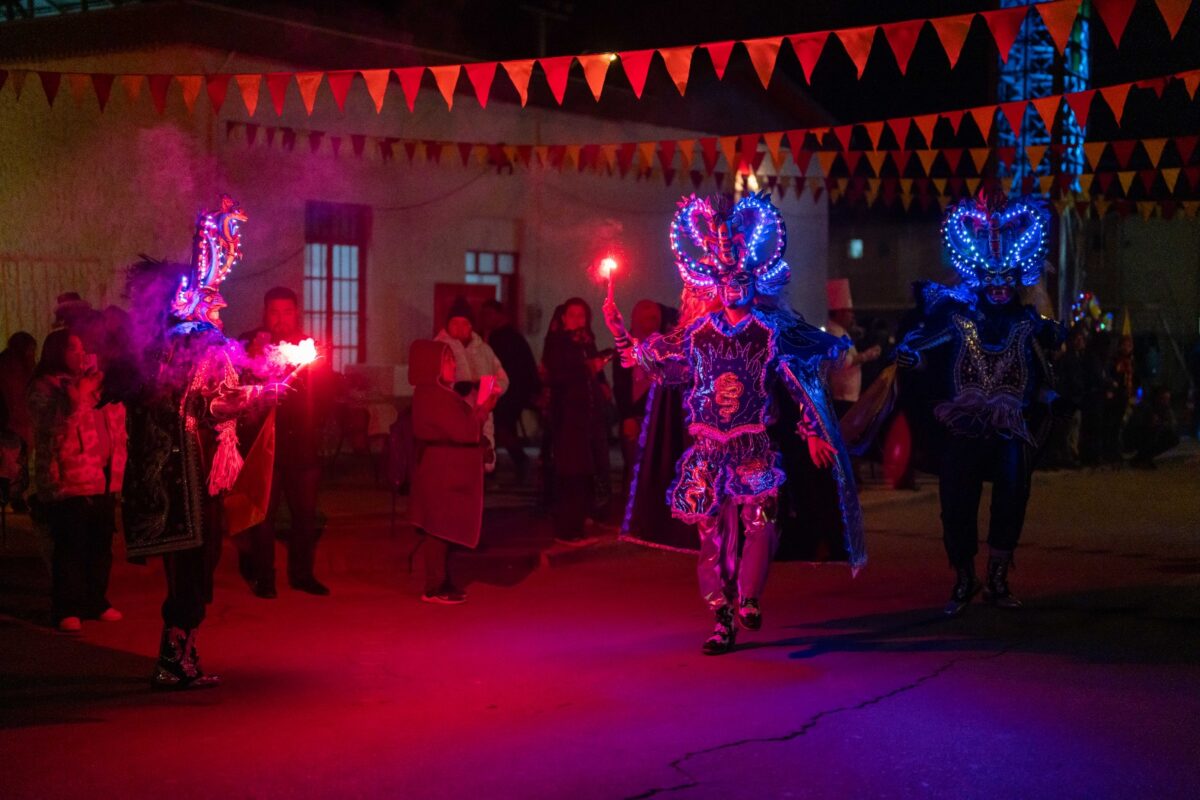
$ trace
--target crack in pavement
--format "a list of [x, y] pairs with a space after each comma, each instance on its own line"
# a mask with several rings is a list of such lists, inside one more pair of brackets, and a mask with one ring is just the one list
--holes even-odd
[[670, 786], [652, 788], [640, 793], [627, 796], [624, 800], [644, 800], [664, 794], [699, 787], [702, 781], [681, 765], [694, 758], [747, 745], [765, 743], [782, 743], [804, 736], [824, 718], [846, 712], [860, 711], [915, 689], [937, 678], [961, 662], [991, 660], [1007, 654], [1011, 650], [1011, 644], [985, 656], [960, 657], [949, 660], [930, 672], [896, 688], [853, 705], [822, 710], [812, 715], [798, 728], [780, 735], [744, 738], [688, 752], [669, 763], [669, 767], [685, 777], [686, 782]]

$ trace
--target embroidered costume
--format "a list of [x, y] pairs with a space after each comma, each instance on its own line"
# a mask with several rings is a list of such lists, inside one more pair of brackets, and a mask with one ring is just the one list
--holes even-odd
[[[734, 645], [734, 611], [745, 629], [761, 626], [759, 600], [780, 540], [778, 514], [785, 485], [797, 434], [820, 466], [829, 466], [836, 487], [837, 545], [808, 548], [820, 559], [841, 558], [857, 568], [865, 563], [861, 517], [847, 454], [841, 442], [824, 383], [823, 368], [845, 350], [848, 344], [823, 332], [772, 302], [789, 280], [789, 268], [783, 258], [787, 235], [781, 216], [765, 195], [750, 195], [731, 206], [720, 199], [703, 199], [692, 195], [681, 202], [670, 233], [678, 270], [688, 289], [721, 305], [672, 332], [631, 341], [611, 297], [604, 310], [625, 364], [640, 366], [658, 384], [681, 387], [691, 444], [679, 460], [666, 499], [674, 517], [697, 526], [700, 555], [698, 574], [702, 595], [718, 617], [715, 632], [705, 644], [705, 653], [725, 653]], [[786, 417], [792, 428], [781, 437], [778, 422]], [[697, 259], [688, 254], [690, 247], [702, 251]], [[652, 544], [654, 532], [640, 532]]]
[[939, 487], [946, 552], [958, 575], [946, 613], [959, 614], [980, 588], [973, 569], [977, 548], [977, 515], [983, 481], [993, 481], [986, 597], [1000, 606], [1016, 608], [1020, 605], [1007, 586], [1007, 574], [1021, 531], [1029, 495], [1032, 454], [1043, 437], [1040, 424], [1048, 421], [1048, 403], [1054, 398], [1047, 353], [1062, 344], [1064, 327], [1020, 303], [1016, 290], [1038, 283], [1047, 249], [1049, 215], [1039, 197], [1008, 200], [1001, 194], [982, 195], [951, 207], [943, 224], [944, 246], [962, 282], [952, 287], [929, 283], [918, 286], [918, 308], [922, 322], [899, 344], [897, 359], [900, 368], [920, 369], [927, 381], [923, 388], [933, 400], [933, 416], [944, 434]]

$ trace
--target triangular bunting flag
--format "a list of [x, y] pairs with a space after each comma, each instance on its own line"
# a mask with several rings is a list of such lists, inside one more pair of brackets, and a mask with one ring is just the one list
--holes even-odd
[[939, 151], [935, 150], [918, 150], [916, 153], [922, 166], [923, 170], [926, 175], [930, 174], [933, 163], [938, 155]]
[[711, 175], [716, 167], [718, 159], [717, 141], [715, 137], [704, 137], [699, 140], [701, 146], [702, 158], [705, 168], [705, 175]]
[[891, 49], [902, 74], [906, 74], [909, 62], [922, 28], [926, 24], [924, 20], [887, 24], [880, 26], [885, 38]]
[[615, 56], [607, 53], [578, 56], [588, 86], [597, 102], [600, 100], [601, 95], [608, 70]]
[[795, 35], [787, 37], [802, 67], [807, 82], [811, 84], [811, 78], [812, 72], [821, 54], [830, 35], [829, 31]]
[[462, 167], [468, 166], [470, 160], [472, 148], [472, 143], [460, 142], [457, 145], [459, 152]]
[[340, 113], [344, 111], [347, 98], [356, 72], [350, 70], [326, 72], [326, 80]]
[[985, 148], [972, 148], [969, 152], [976, 171], [982, 173], [990, 153], [989, 149]]
[[[15, 99], [19, 101], [23, 90], [28, 71], [16, 69], [18, 70], [11, 70], [9, 74], [14, 91]], [[133, 77], [141, 78], [141, 76], [128, 76]]]
[[952, 69], [957, 63], [974, 15], [970, 14], [964, 14], [953, 16], [929, 19], [934, 28], [945, 51]]
[[872, 148], [877, 148], [879, 144], [880, 138], [884, 128], [884, 122], [872, 122], [863, 124], [870, 141]]
[[1120, 123], [1123, 116], [1124, 107], [1132, 84], [1127, 83], [1120, 85], [1104, 88], [1099, 90], [1101, 96], [1111, 109], [1116, 120]]
[[156, 110], [160, 115], [164, 113], [168, 91], [171, 83], [172, 75], [159, 75], [148, 75], [147, 80], [153, 104]]
[[226, 98], [230, 80], [232, 76], [227, 74], [211, 74], [206, 77], [206, 88], [212, 109], [214, 114], [219, 114]]
[[760, 134], [748, 134], [739, 137], [739, 169], [755, 170], [759, 162], [758, 155], [758, 145], [760, 138]]
[[735, 42], [733, 41], [724, 41], [726, 42], [709, 43], [704, 46], [708, 53], [713, 65], [716, 74], [719, 80], [723, 79]]
[[943, 178], [932, 178], [931, 182], [935, 189], [935, 193], [940, 196], [946, 194], [947, 179]]
[[1089, 196], [1091, 192], [1091, 187], [1095, 177], [1095, 175], [1091, 173], [1085, 173], [1078, 176], [1077, 177], [1080, 183], [1082, 193]]
[[1084, 142], [1083, 147], [1085, 157], [1093, 171], [1099, 168], [1100, 162], [1107, 144], [1106, 142]]
[[486, 62], [482, 63], [472, 63], [464, 65], [464, 69], [475, 91], [477, 100], [482, 108], [486, 108], [497, 67], [497, 62]]
[[[111, 96], [111, 92], [115, 76], [111, 74], [93, 74], [91, 77], [93, 88], [97, 98], [100, 110], [104, 110]], [[224, 76], [227, 84], [229, 76]], [[0, 81], [0, 88], [2, 88], [2, 81]]]
[[294, 73], [280, 72], [275, 73], [268, 73], [266, 77], [269, 93], [275, 110], [278, 115], [282, 116], [288, 86], [294, 76]]
[[655, 142], [651, 141], [637, 143], [637, 151], [641, 168], [646, 169], [652, 168], [655, 154]]
[[308, 115], [312, 115], [317, 92], [324, 76], [324, 72], [301, 72], [296, 74], [296, 82], [304, 106]]
[[[400, 83], [409, 111], [413, 111], [425, 69], [426, 68], [422, 66], [393, 69]], [[522, 106], [524, 103], [524, 89], [519, 87], [518, 91], [522, 93]], [[526, 73], [524, 87], [528, 82], [528, 73]], [[532, 61], [528, 61], [529, 67], [532, 68]]]
[[1162, 170], [1162, 176], [1169, 192], [1173, 193], [1177, 184], [1178, 178], [1181, 171], [1179, 168], [1170, 168]]
[[681, 168], [686, 171], [691, 169], [694, 155], [695, 141], [691, 139], [685, 139], [677, 141], [677, 147], [681, 155]]
[[1138, 140], [1119, 140], [1110, 143], [1112, 151], [1116, 159], [1119, 168], [1124, 169], [1128, 166]]
[[940, 116], [949, 122], [955, 135], [959, 133], [962, 121], [966, 113], [961, 110], [943, 112]]
[[866, 26], [837, 30], [836, 34], [856, 67], [858, 76], [861, 78], [869, 57], [875, 33], [876, 26]]
[[1147, 194], [1153, 193], [1153, 187], [1158, 175], [1157, 171], [1153, 169], [1146, 169], [1138, 171], [1138, 175], [1142, 183], [1144, 189]]
[[455, 92], [461, 70], [461, 65], [445, 65], [443, 66], [430, 66], [429, 70], [433, 76], [440, 93], [447, 104], [448, 110], [452, 110]]
[[822, 150], [815, 153], [820, 171], [821, 176], [828, 178], [832, 169], [835, 160], [837, 156], [836, 152]]
[[738, 136], [731, 136], [729, 137], [718, 137], [718, 144], [725, 157], [727, 165], [731, 171], [736, 171], [738, 166], [737, 150], [738, 144]]
[[1061, 99], [1058, 95], [1031, 100], [1032, 104], [1042, 120], [1047, 133], [1052, 133], [1054, 122]]
[[1002, 61], [1006, 63], [1010, 52], [1028, 12], [1027, 5], [990, 11], [982, 12], [981, 15], [991, 33]]
[[943, 157], [946, 159], [947, 165], [952, 174], [957, 172], [960, 163], [964, 152], [963, 148], [950, 148], [942, 150]]
[[[390, 76], [390, 69], [376, 69], [374, 70], [364, 70], [360, 72], [366, 85], [369, 94], [376, 108], [377, 113], [381, 113]], [[389, 153], [391, 149], [389, 145]]]
[[1191, 4], [1191, 0], [1156, 0], [1157, 6], [1166, 24], [1172, 40], [1176, 36]]
[[262, 76], [258, 74], [236, 74], [234, 78], [240, 92], [248, 115], [254, 116], [258, 103]]
[[1027, 101], [1021, 100], [998, 105], [1000, 109], [1003, 113], [1008, 122], [1013, 133], [1020, 136], [1027, 105]]
[[1045, 25], [1056, 46], [1059, 55], [1063, 53], [1068, 42], [1078, 13], [1078, 4], [1074, 2], [1051, 2], [1035, 6], [1040, 14]]
[[67, 73], [66, 77], [69, 89], [76, 107], [81, 107], [85, 101], [85, 98], [93, 92], [89, 91], [91, 84], [90, 75], [79, 73]]
[[1065, 94], [1064, 98], [1074, 114], [1077, 124], [1082, 128], [1086, 127], [1090, 111], [1090, 106], [1096, 90], [1092, 89], [1085, 91]]
[[850, 147], [851, 136], [853, 131], [853, 125], [835, 126], [832, 130], [843, 151], [848, 151]]
[[48, 105], [52, 107], [60, 87], [62, 74], [58, 72], [45, 72], [39, 71], [38, 74]]
[[1094, 207], [1098, 218], [1103, 218], [1111, 206], [1111, 201], [1102, 197], [1092, 199], [1093, 208]]
[[659, 143], [658, 151], [659, 161], [664, 171], [670, 170], [673, 164], [676, 148], [676, 142], [673, 140], [664, 140]]
[[1095, 8], [1108, 33], [1114, 44], [1119, 46], [1125, 29], [1135, 4], [1136, 0], [1092, 0], [1092, 4]]
[[351, 134], [352, 152], [356, 157], [361, 158], [365, 148], [366, 136], [361, 134]]
[[1134, 171], [1120, 171], [1116, 174], [1122, 188], [1123, 193], [1127, 195], [1132, 184], [1133, 179], [1136, 174]]
[[996, 106], [982, 106], [969, 109], [968, 112], [983, 136], [984, 143], [988, 142], [995, 117]]
[[1027, 146], [1024, 150], [1032, 171], [1036, 171], [1042, 160], [1047, 150], [1047, 146], [1043, 145], [1037, 145], [1033, 146]]
[[549, 58], [541, 58], [539, 61], [550, 89], [557, 103], [561, 105], [564, 98], [571, 65], [574, 60], [574, 56], [561, 56]]
[[636, 143], [627, 142], [620, 145], [617, 156], [618, 164], [621, 176], [624, 177], [631, 167], [637, 146]]
[[885, 124], [891, 131], [900, 149], [906, 148], [907, 133], [912, 127], [911, 120], [907, 120], [907, 125], [904, 119], [888, 119]]
[[880, 176], [883, 164], [888, 155], [887, 151], [872, 150], [865, 154], [874, 174]]
[[743, 41], [756, 72], [764, 88], [768, 88], [783, 39], [781, 36], [771, 38], [753, 39]]
[[620, 57], [623, 69], [636, 97], [640, 99], [645, 86], [651, 60], [656, 51], [652, 50], [643, 50], [620, 52]]
[[784, 158], [781, 153], [781, 148], [783, 136], [783, 132], [772, 132], [763, 134], [763, 141], [772, 160], [772, 163], [777, 173], [781, 170], [784, 162]]
[[182, 94], [187, 110], [191, 113], [194, 107], [196, 101], [203, 87], [204, 80], [203, 76], [197, 75], [181, 75], [174, 77], [182, 89]]
[[906, 150], [898, 150], [893, 155], [893, 160], [901, 177], [905, 173], [912, 156], [912, 151]]
[[691, 46], [659, 49], [659, 53], [673, 82], [676, 86], [681, 96], [685, 94], [688, 82], [692, 58], [695, 48]]
[[1181, 160], [1181, 164], [1187, 166], [1196, 147], [1198, 142], [1200, 142], [1200, 136], [1196, 135], [1186, 136], [1175, 137], [1174, 141]]
[[1145, 220], [1149, 220], [1154, 214], [1156, 203], [1152, 201], [1138, 201], [1137, 204], [1138, 211], [1141, 217]]
[[912, 123], [918, 127], [924, 138], [927, 147], [932, 147], [933, 139], [933, 132], [937, 122], [938, 115], [934, 114], [929, 114], [912, 118]]
[[980, 178], [968, 178], [965, 182], [967, 196], [976, 196], [980, 185], [982, 181]]
[[1142, 140], [1142, 144], [1150, 158], [1151, 164], [1157, 168], [1161, 159], [1162, 153], [1167, 140], [1164, 138], [1155, 138], [1153, 139], [1146, 139]]

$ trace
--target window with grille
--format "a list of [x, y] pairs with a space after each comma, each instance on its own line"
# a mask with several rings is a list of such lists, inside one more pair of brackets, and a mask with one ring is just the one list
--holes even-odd
[[304, 277], [304, 312], [307, 331], [330, 349], [334, 369], [340, 371], [348, 364], [364, 362], [366, 357], [365, 340], [366, 254], [370, 231], [370, 208], [358, 205], [310, 202], [306, 206]]
[[515, 284], [517, 273], [517, 253], [469, 250], [465, 254], [465, 283], [470, 284], [495, 286], [496, 300], [506, 304], [510, 303], [515, 294]]

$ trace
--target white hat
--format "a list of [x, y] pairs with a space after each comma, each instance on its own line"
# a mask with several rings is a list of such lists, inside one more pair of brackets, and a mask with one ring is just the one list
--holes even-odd
[[845, 278], [829, 279], [826, 284], [828, 307], [829, 311], [854, 308], [851, 293], [849, 279]]

